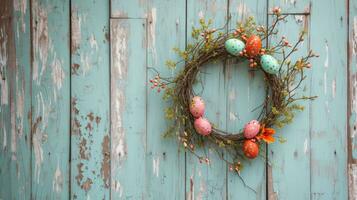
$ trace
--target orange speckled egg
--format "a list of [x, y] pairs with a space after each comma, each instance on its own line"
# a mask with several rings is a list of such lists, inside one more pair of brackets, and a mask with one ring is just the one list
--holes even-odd
[[262, 47], [262, 43], [260, 37], [255, 35], [252, 35], [247, 39], [246, 44], [245, 50], [249, 57], [253, 57], [259, 54]]
[[243, 151], [246, 157], [250, 159], [253, 159], [258, 156], [259, 152], [259, 145], [255, 142], [251, 140], [245, 140], [244, 144], [243, 145]]

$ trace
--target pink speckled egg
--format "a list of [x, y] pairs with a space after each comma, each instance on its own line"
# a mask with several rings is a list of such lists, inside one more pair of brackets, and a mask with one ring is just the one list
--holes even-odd
[[260, 129], [260, 125], [258, 121], [257, 120], [253, 120], [251, 121], [245, 125], [244, 130], [244, 134], [245, 138], [249, 139], [253, 138], [259, 133]]
[[212, 130], [211, 124], [210, 123], [207, 119], [200, 117], [196, 119], [195, 118], [194, 125], [195, 129], [197, 132], [198, 133], [204, 136], [206, 136], [210, 134]]
[[196, 118], [202, 117], [204, 113], [205, 109], [205, 104], [202, 98], [198, 96], [196, 96], [192, 98], [190, 106], [190, 111], [192, 115]]

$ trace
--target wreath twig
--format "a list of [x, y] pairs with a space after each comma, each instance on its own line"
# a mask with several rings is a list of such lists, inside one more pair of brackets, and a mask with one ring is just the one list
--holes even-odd
[[[301, 32], [295, 44], [290, 44], [286, 37], [282, 37], [276, 44], [269, 47], [261, 48], [261, 38], [265, 40], [274, 35], [279, 34], [276, 28], [280, 22], [285, 21], [287, 16], [281, 14], [280, 8], [273, 8], [274, 19], [272, 25], [267, 28], [256, 24], [252, 16], [243, 22], [238, 22], [235, 29], [228, 30], [228, 21], [222, 28], [216, 29], [210, 28], [212, 22], [201, 19], [199, 28], [193, 28], [192, 33], [193, 42], [187, 46], [184, 51], [174, 47], [174, 51], [183, 59], [177, 62], [169, 60], [165, 64], [170, 68], [175, 68], [184, 62], [182, 70], [175, 77], [162, 77], [158, 71], [154, 69], [156, 76], [150, 80], [152, 87], [158, 91], [164, 90], [163, 98], [170, 102], [170, 107], [165, 108], [166, 119], [172, 120], [172, 124], [163, 136], [176, 135], [184, 147], [198, 158], [200, 162], [210, 163], [209, 159], [196, 153], [195, 148], [209, 143], [216, 150], [224, 149], [229, 156], [221, 158], [228, 164], [230, 170], [239, 173], [242, 168], [241, 160], [246, 157], [254, 158], [258, 155], [260, 143], [265, 142], [269, 144], [275, 141], [273, 136], [275, 131], [272, 127], [280, 128], [287, 124], [292, 122], [296, 111], [302, 111], [304, 107], [296, 103], [301, 100], [313, 100], [317, 96], [297, 96], [297, 90], [306, 78], [304, 70], [311, 67], [310, 59], [319, 56], [311, 50], [304, 56], [292, 61], [291, 56], [298, 51], [298, 47], [304, 40], [305, 33]], [[193, 87], [197, 82], [197, 78], [206, 64], [215, 61], [221, 61], [225, 62], [229, 59], [235, 59], [239, 62], [245, 60], [249, 60], [249, 66], [253, 71], [258, 70], [263, 72], [266, 85], [266, 94], [264, 102], [254, 110], [261, 108], [261, 111], [257, 119], [247, 123], [245, 127], [237, 132], [228, 132], [212, 125], [209, 121], [203, 118], [204, 110], [204, 101], [194, 93]], [[280, 62], [273, 57], [275, 54], [281, 56]]]

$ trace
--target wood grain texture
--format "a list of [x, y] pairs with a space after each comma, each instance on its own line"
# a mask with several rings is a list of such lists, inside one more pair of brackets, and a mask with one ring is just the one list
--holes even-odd
[[349, 23], [348, 26], [349, 33], [348, 44], [348, 100], [348, 140], [347, 138], [348, 146], [348, 164], [349, 186], [349, 199], [357, 199], [357, 141], [356, 137], [357, 131], [357, 72], [357, 1], [349, 1], [348, 10]]
[[[185, 161], [184, 152], [178, 144], [175, 137], [166, 139], [161, 136], [170, 124], [165, 120], [164, 107], [169, 104], [162, 99], [162, 95], [147, 87], [147, 142], [146, 167], [147, 199], [185, 199]], [[147, 57], [148, 55], [147, 84], [155, 74], [154, 68], [160, 71], [161, 75], [166, 77], [178, 72], [180, 69], [172, 70], [168, 69], [165, 65], [166, 59], [171, 59], [176, 60], [180, 58], [172, 51], [172, 47], [185, 48], [185, 1], [168, 0], [170, 1], [150, 0], [148, 6], [147, 22], [148, 26], [147, 32], [148, 36]]]
[[[268, 0], [269, 4], [269, 7], [274, 8], [272, 7], [278, 6], [282, 8], [283, 13], [288, 14], [296, 14], [300, 15], [304, 13], [309, 13], [310, 11], [310, 0]], [[269, 10], [270, 12], [272, 11], [270, 10]]]
[[109, 54], [110, 50], [109, 45], [109, 1], [101, 1], [97, 0], [91, 1], [71, 0], [71, 56], [72, 54], [71, 66], [71, 127], [71, 198], [76, 199], [110, 199], [110, 92], [110, 79]]
[[146, 48], [147, 44], [146, 33], [147, 27], [145, 19], [112, 19], [110, 24], [111, 34], [111, 133], [111, 179], [112, 183], [111, 194], [112, 199], [126, 199], [130, 198], [137, 199], [146, 199], [145, 171], [146, 167], [146, 119], [146, 71], [147, 63]]
[[13, 95], [15, 96], [15, 120], [16, 138], [12, 139], [15, 143], [15, 153], [14, 155], [16, 159], [12, 162], [11, 173], [12, 178], [11, 185], [11, 190], [13, 195], [13, 199], [27, 199], [31, 194], [31, 136], [30, 132], [31, 128], [31, 120], [29, 119], [31, 114], [31, 101], [27, 100], [31, 98], [31, 41], [30, 34], [31, 30], [30, 23], [30, 7], [29, 0], [17, 0], [13, 2], [13, 31], [15, 43], [16, 63], [16, 68], [15, 83]]
[[[259, 115], [260, 111], [259, 107], [264, 100], [265, 95], [265, 86], [263, 73], [259, 71], [252, 71], [249, 67], [247, 62], [237, 62], [230, 59], [227, 64], [225, 76], [227, 91], [226, 97], [227, 105], [226, 121], [227, 125], [227, 129], [231, 132], [237, 132], [243, 129], [244, 125], [251, 120], [256, 119]], [[266, 163], [264, 159], [261, 157], [254, 160], [243, 160], [242, 163], [244, 167], [241, 173], [241, 175], [245, 183], [239, 178], [235, 172], [228, 172], [228, 199], [265, 199], [266, 195], [266, 174], [265, 169]], [[230, 0], [229, 5], [229, 12], [232, 18], [229, 27], [231, 29], [236, 27], [236, 21], [245, 21], [248, 17], [253, 16], [258, 24], [265, 25], [267, 16], [267, 1], [235, 0]], [[265, 157], [265, 145], [261, 147], [261, 155]], [[264, 40], [262, 44], [266, 44]]]
[[32, 50], [33, 54], [32, 61], [32, 98], [31, 98], [33, 110], [32, 115], [32, 143], [33, 147], [32, 152], [32, 199], [64, 199], [68, 198], [69, 189], [68, 185], [69, 163], [69, 130], [70, 126], [69, 122], [70, 108], [70, 83], [69, 79], [70, 73], [69, 33], [69, 1], [57, 1], [31, 0], [32, 26]]
[[16, 98], [15, 93], [15, 78], [16, 72], [15, 49], [15, 37], [13, 33], [13, 22], [12, 17], [13, 11], [12, 6], [12, 2], [8, 0], [2, 2], [2, 6], [0, 8], [1, 17], [0, 18], [0, 68], [2, 72], [2, 76], [0, 80], [1, 89], [0, 116], [0, 123], [2, 143], [0, 150], [0, 154], [1, 158], [0, 163], [0, 175], [1, 177], [0, 182], [1, 186], [0, 193], [0, 198], [5, 199], [13, 199], [15, 196], [11, 191], [16, 188], [11, 187], [16, 184], [16, 180], [12, 181], [12, 176], [15, 172], [13, 168], [16, 162], [17, 140], [15, 118], [16, 120], [15, 104]]

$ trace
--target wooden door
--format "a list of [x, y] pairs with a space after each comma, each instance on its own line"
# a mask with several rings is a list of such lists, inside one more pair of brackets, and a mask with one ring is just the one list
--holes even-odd
[[[2, 73], [0, 83], [0, 199], [223, 199], [357, 199], [357, 155], [356, 146], [357, 80], [357, 2], [352, 0], [156, 0], [61, 0], [0, 0], [0, 66]], [[164, 119], [164, 108], [166, 104], [158, 93], [151, 90], [147, 83], [154, 74], [153, 68], [169, 76], [179, 71], [165, 68], [165, 60], [178, 58], [171, 49], [175, 47], [183, 49], [191, 40], [191, 27], [197, 25], [200, 18], [213, 19], [215, 27], [223, 26], [230, 15], [232, 19], [230, 26], [253, 15], [258, 23], [266, 26], [271, 22], [270, 9], [279, 5], [289, 20], [279, 26], [280, 33], [293, 41], [300, 30], [305, 30], [308, 36], [299, 50], [303, 52], [313, 49], [321, 55], [314, 60], [302, 93], [319, 96], [317, 100], [304, 103], [305, 111], [297, 114], [293, 123], [277, 132], [287, 141], [266, 146], [266, 159], [258, 159], [247, 163], [241, 174], [243, 181], [235, 174], [228, 171], [228, 167], [211, 149], [199, 150], [207, 154], [211, 161], [210, 165], [200, 164], [194, 156], [180, 148], [175, 139], [165, 139], [161, 136], [168, 124]], [[209, 105], [207, 113], [210, 120], [224, 130], [237, 130], [257, 114], [252, 111], [263, 100], [264, 83], [259, 74], [253, 74], [246, 69], [247, 63], [228, 63], [211, 64], [205, 67], [203, 95]]]

